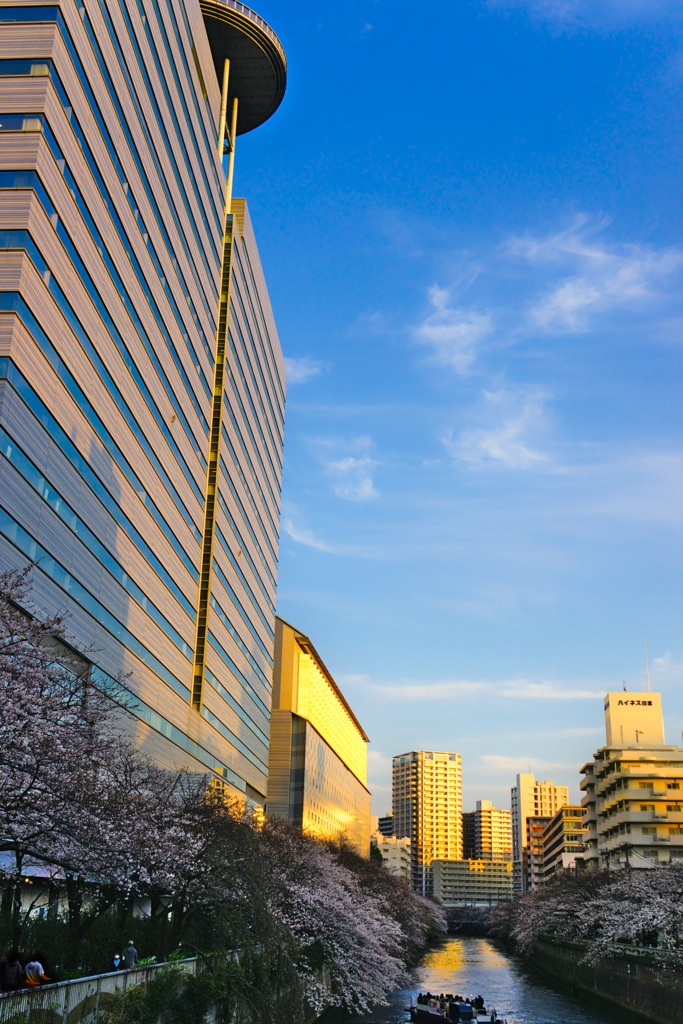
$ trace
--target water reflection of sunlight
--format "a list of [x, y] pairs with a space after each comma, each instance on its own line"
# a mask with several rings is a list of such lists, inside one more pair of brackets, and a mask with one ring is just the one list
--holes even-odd
[[450, 938], [446, 944], [428, 953], [423, 961], [420, 972], [426, 988], [436, 991], [454, 991], [460, 988], [465, 988], [473, 981], [471, 968], [478, 968], [485, 971], [508, 967], [507, 960], [493, 944], [484, 938], [473, 943], [471, 939]]
[[449, 992], [467, 995], [481, 994], [511, 1024], [626, 1024], [634, 1019], [621, 1011], [599, 1009], [570, 995], [547, 988], [543, 980], [529, 974], [520, 964], [506, 957], [504, 948], [485, 938], [449, 937], [442, 946], [429, 952], [417, 968], [410, 989], [390, 993], [388, 1005], [374, 1008], [367, 1016], [352, 1016], [339, 1011], [327, 1011], [319, 1024], [401, 1024], [407, 1019], [403, 1009], [420, 991]]
[[478, 956], [477, 959], [486, 967], [494, 968], [507, 966], [508, 962], [505, 956], [503, 956], [499, 949], [484, 939], [479, 945], [477, 949]]
[[465, 959], [465, 945], [461, 939], [451, 939], [446, 945], [431, 951], [425, 958], [423, 962], [423, 968], [432, 971], [444, 973], [452, 973], [462, 969]]

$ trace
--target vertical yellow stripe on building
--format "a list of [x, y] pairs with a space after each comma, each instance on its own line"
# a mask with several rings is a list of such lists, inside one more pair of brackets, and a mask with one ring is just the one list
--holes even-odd
[[[209, 429], [209, 444], [198, 592], [197, 617], [191, 697], [191, 705], [200, 713], [202, 709], [210, 603], [220, 448], [225, 369], [230, 309], [230, 294], [234, 220], [231, 211], [232, 190], [238, 102], [235, 97], [232, 109], [229, 162], [224, 205], [224, 234], [221, 266], [220, 295], [217, 324], [212, 405]], [[220, 155], [222, 153], [225, 124], [224, 102], [227, 98], [227, 87], [229, 72], [229, 61], [225, 60], [222, 96], [221, 123], [218, 145]]]
[[233, 216], [228, 214], [224, 237], [219, 311], [214, 372], [214, 381], [209, 436], [209, 445], [201, 555], [199, 577], [196, 635], [191, 702], [193, 707], [200, 712], [202, 705], [211, 585], [220, 446], [227, 338], [228, 334], [233, 228]]

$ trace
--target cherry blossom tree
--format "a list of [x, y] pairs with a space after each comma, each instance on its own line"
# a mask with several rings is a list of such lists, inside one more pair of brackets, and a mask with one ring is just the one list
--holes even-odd
[[379, 870], [373, 860], [362, 857], [342, 838], [328, 844], [338, 862], [353, 871], [363, 889], [381, 899], [386, 910], [400, 925], [403, 933], [403, 957], [408, 963], [417, 962], [426, 944], [441, 941], [448, 934], [448, 921], [443, 907], [432, 899], [419, 896], [413, 892], [408, 882], [393, 875], [385, 869]]
[[121, 715], [129, 714], [122, 685], [103, 686], [90, 674], [88, 662], [71, 641], [65, 617], [42, 618], [30, 601], [30, 572], [0, 574], [0, 843], [4, 869], [3, 913], [11, 918], [16, 943], [27, 914], [21, 910], [20, 880], [28, 865], [37, 865], [68, 894], [66, 961], [75, 964], [88, 929], [107, 912], [121, 934], [143, 902], [155, 928], [161, 956], [184, 941], [212, 952], [240, 949], [241, 992], [257, 1019], [275, 1021], [278, 1012], [262, 994], [282, 987], [293, 994], [287, 1021], [295, 1019], [294, 1004], [304, 996], [315, 1010], [334, 1005], [361, 1012], [400, 984], [406, 972], [429, 940], [446, 933], [443, 909], [418, 897], [381, 867], [355, 855], [343, 842], [324, 845], [276, 818], [262, 826], [248, 818], [243, 804], [231, 803], [208, 785], [207, 775], [162, 770], [133, 747], [121, 733]]
[[555, 878], [523, 895], [510, 903], [501, 905], [494, 916], [494, 929], [505, 921], [510, 937], [521, 950], [528, 953], [536, 939], [542, 935], [556, 935], [568, 939], [583, 939], [587, 933], [583, 912], [585, 907], [604, 886], [609, 876], [605, 872], [577, 870], [558, 874]]
[[[331, 851], [309, 837], [302, 836], [281, 822], [269, 822], [264, 831], [264, 839], [278, 884], [272, 894], [272, 911], [297, 942], [297, 969], [306, 982], [307, 996], [314, 1009], [321, 1010], [326, 1005], [336, 1005], [361, 1013], [374, 1003], [383, 1003], [387, 991], [397, 987], [403, 978], [406, 966], [403, 956], [405, 937], [400, 925], [390, 914], [385, 899], [363, 888], [358, 877], [336, 859]], [[326, 984], [322, 979], [322, 967], [326, 974]]]
[[133, 748], [120, 732], [120, 715], [128, 713], [120, 695], [124, 689], [114, 683], [108, 688], [92, 680], [87, 662], [70, 640], [64, 616], [41, 617], [30, 603], [30, 570], [0, 574], [0, 790], [0, 852], [4, 869], [3, 911], [11, 915], [14, 941], [18, 942], [22, 921], [19, 881], [27, 867], [41, 865], [66, 886], [74, 944], [80, 938], [84, 900], [90, 918], [118, 902], [129, 909], [137, 898], [157, 892], [182, 892], [191, 874], [197, 875], [198, 852], [203, 844], [198, 821], [199, 789], [187, 773], [164, 772]]
[[583, 959], [591, 960], [624, 954], [624, 942], [647, 947], [650, 955], [672, 969], [679, 969], [683, 963], [683, 865], [673, 863], [669, 865], [636, 870], [627, 869], [617, 872], [589, 870], [567, 872], [496, 911], [493, 930], [512, 939], [522, 952], [530, 952], [536, 940], [544, 936], [578, 941], [584, 948]]
[[111, 751], [111, 739], [103, 733], [102, 725], [111, 697], [90, 683], [86, 664], [69, 643], [63, 616], [44, 618], [30, 612], [30, 570], [0, 574], [0, 786], [4, 798], [0, 802], [0, 853], [4, 854], [6, 873], [3, 906], [12, 911], [14, 935], [20, 923], [19, 881], [27, 859], [60, 864], [71, 841], [71, 828], [78, 819], [76, 806], [84, 776], [93, 762], [105, 762]]
[[601, 887], [583, 907], [580, 914], [583, 936], [589, 940], [589, 954], [592, 959], [615, 952], [615, 944], [627, 942], [645, 945], [656, 951], [652, 955], [666, 966], [680, 970], [683, 965], [683, 865], [674, 863], [669, 866], [612, 873], [609, 882]]

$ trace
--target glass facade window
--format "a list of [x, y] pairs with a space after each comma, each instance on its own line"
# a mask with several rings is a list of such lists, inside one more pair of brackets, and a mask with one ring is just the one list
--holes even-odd
[[366, 745], [368, 739], [342, 694], [307, 637], [277, 617], [268, 798], [268, 813], [284, 817], [305, 831], [326, 838], [344, 837], [362, 855], [369, 856], [370, 836], [370, 794], [366, 786], [367, 760]]
[[[234, 9], [235, 53], [223, 52], [209, 15], [185, 9], [185, 0], [129, 0], [85, 8], [67, 0], [60, 6], [20, 4], [0, 8], [0, 95], [12, 98], [0, 112], [0, 317], [5, 345], [0, 366], [0, 560], [17, 568], [40, 558], [34, 570], [34, 602], [44, 612], [70, 611], [75, 640], [91, 652], [92, 672], [125, 679], [137, 702], [135, 734], [167, 768], [183, 764], [262, 804], [266, 795], [274, 642], [284, 405], [284, 363], [245, 201], [227, 199], [232, 209], [224, 218], [227, 175], [217, 144], [221, 86], [215, 69], [231, 58], [231, 82], [240, 85], [238, 135], [262, 123], [281, 99], [286, 73], [284, 54], [274, 34], [246, 8]], [[220, 330], [219, 299], [229, 294], [224, 388], [215, 396]], [[270, 78], [258, 79], [258, 60], [266, 51], [275, 68], [279, 94], [257, 109]], [[206, 480], [219, 439], [225, 442], [211, 487]], [[201, 633], [204, 653], [199, 687], [196, 668]], [[242, 73], [243, 47], [250, 48], [249, 76]]]

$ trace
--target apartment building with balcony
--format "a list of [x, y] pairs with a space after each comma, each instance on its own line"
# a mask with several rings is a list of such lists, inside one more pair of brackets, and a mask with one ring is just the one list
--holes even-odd
[[518, 895], [533, 887], [542, 878], [542, 860], [538, 847], [543, 829], [548, 822], [564, 805], [568, 804], [568, 787], [556, 785], [548, 780], [542, 782], [535, 780], [533, 774], [521, 773], [516, 776], [516, 784], [511, 791], [511, 808], [513, 852], [512, 857], [515, 894]]
[[[552, 819], [550, 816], [531, 816], [526, 818], [526, 843], [522, 851], [521, 864], [521, 892], [527, 892], [536, 888], [542, 883], [544, 875], [544, 835], [547, 827]], [[517, 866], [516, 863], [513, 867], [513, 873]]]
[[574, 805], [565, 805], [545, 825], [541, 839], [541, 881], [546, 882], [559, 872], [574, 868], [578, 860], [583, 861], [585, 846], [584, 838], [587, 830], [583, 820], [583, 807]]
[[463, 812], [463, 855], [465, 859], [512, 861], [512, 836], [511, 811], [495, 808], [490, 800], [478, 800], [474, 812]]
[[386, 835], [378, 831], [371, 836], [371, 847], [378, 851], [382, 858], [383, 865], [390, 874], [403, 879], [409, 884], [411, 880], [411, 854], [410, 849], [411, 845], [409, 837], [398, 838], [393, 835]]
[[377, 830], [382, 836], [389, 837], [394, 836], [395, 832], [394, 818], [393, 813], [390, 812], [385, 815], [377, 817]]
[[453, 861], [437, 860], [432, 862], [433, 885], [433, 895], [446, 906], [490, 906], [511, 900], [513, 896], [512, 862], [500, 860], [485, 860], [471, 858]]
[[582, 856], [588, 866], [645, 868], [683, 861], [683, 748], [665, 744], [660, 694], [648, 692], [621, 692], [607, 693], [604, 704], [607, 741], [581, 769], [586, 850]]
[[412, 751], [394, 757], [392, 761], [392, 803], [395, 833], [398, 838], [407, 837], [411, 839], [411, 882], [415, 891], [423, 895], [432, 895], [433, 887], [431, 865], [434, 860], [462, 860], [462, 763], [460, 754], [435, 751]]

